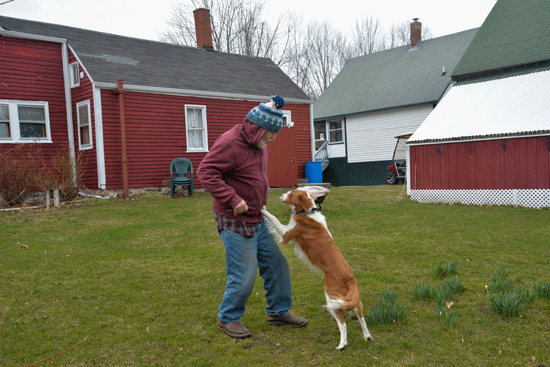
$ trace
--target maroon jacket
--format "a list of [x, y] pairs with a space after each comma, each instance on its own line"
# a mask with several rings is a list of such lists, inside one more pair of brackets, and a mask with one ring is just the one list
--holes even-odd
[[[266, 130], [245, 118], [242, 124], [236, 125], [217, 139], [205, 157], [199, 165], [197, 171], [197, 177], [206, 190], [214, 196], [213, 208], [214, 212], [220, 215], [245, 222], [256, 223], [264, 220], [260, 210], [267, 201], [268, 191], [267, 168], [267, 148], [259, 149], [258, 145]], [[249, 207], [248, 211], [236, 216], [232, 210], [240, 203], [243, 198]]]

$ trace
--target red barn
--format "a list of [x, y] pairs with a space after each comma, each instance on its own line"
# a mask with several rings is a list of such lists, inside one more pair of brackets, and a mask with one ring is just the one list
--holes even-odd
[[[150, 187], [161, 187], [169, 175], [169, 164], [175, 157], [187, 157], [196, 168], [216, 138], [242, 120], [248, 111], [274, 94], [282, 95], [287, 103], [283, 111], [294, 124], [292, 129], [284, 128], [270, 147], [269, 177], [271, 186], [295, 186], [298, 178], [305, 177], [305, 162], [311, 160], [311, 99], [269, 59], [214, 52], [208, 34], [210, 23], [198, 25], [207, 29], [205, 47], [195, 48], [138, 39], [69, 27], [0, 16], [0, 153], [8, 150], [16, 144], [40, 144], [41, 151], [47, 158], [68, 145], [74, 154], [81, 154], [87, 164], [82, 182], [89, 189], [112, 189]], [[195, 13], [209, 16], [206, 8]], [[199, 182], [195, 180], [195, 187], [200, 187]]]
[[452, 75], [455, 85], [408, 141], [408, 192], [413, 200], [424, 202], [454, 202], [480, 204], [515, 205], [538, 208], [550, 206], [550, 84], [550, 27], [546, 15], [550, 13], [550, 2], [542, 1], [522, 2], [499, 0], [478, 32]]

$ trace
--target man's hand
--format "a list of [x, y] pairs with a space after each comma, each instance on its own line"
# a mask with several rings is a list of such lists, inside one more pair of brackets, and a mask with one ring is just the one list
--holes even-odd
[[244, 199], [234, 208], [234, 214], [237, 215], [241, 214], [247, 211], [248, 211], [248, 206]]

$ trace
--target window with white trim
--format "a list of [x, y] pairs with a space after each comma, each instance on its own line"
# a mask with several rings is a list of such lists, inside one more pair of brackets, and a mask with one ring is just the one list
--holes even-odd
[[328, 121], [329, 133], [329, 144], [338, 143], [343, 143], [343, 135], [344, 137], [343, 130], [343, 122], [342, 118], [337, 120], [330, 120]]
[[79, 149], [82, 150], [92, 149], [93, 147], [92, 135], [91, 120], [90, 102], [88, 99], [87, 101], [83, 101], [76, 104], [77, 112], [78, 127], [79, 145]]
[[70, 71], [71, 87], [71, 88], [76, 87], [80, 85], [80, 80], [79, 67], [78, 62], [74, 62], [76, 63], [71, 63], [69, 66]]
[[22, 101], [0, 100], [0, 143], [22, 143], [45, 142], [51, 142], [48, 102]]
[[204, 152], [208, 151], [207, 130], [206, 110], [206, 106], [192, 105], [185, 105], [186, 136], [187, 146], [187, 152]]
[[315, 146], [315, 150], [319, 150], [326, 141], [327, 137], [326, 132], [326, 121], [316, 121], [318, 122], [314, 122], [314, 132]]

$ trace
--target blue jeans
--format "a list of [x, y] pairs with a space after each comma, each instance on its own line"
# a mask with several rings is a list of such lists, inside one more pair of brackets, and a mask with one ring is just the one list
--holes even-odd
[[286, 258], [279, 248], [273, 236], [269, 231], [264, 221], [255, 227], [255, 237], [245, 237], [231, 231], [225, 230], [220, 231], [219, 235], [226, 249], [226, 262], [227, 282], [223, 300], [219, 307], [218, 319], [225, 324], [237, 321], [244, 315], [246, 303], [253, 289], [258, 269], [261, 276], [264, 280], [265, 295], [267, 302], [266, 311], [268, 315], [277, 317], [286, 315], [292, 306], [290, 270]]

